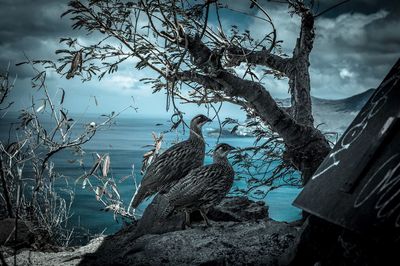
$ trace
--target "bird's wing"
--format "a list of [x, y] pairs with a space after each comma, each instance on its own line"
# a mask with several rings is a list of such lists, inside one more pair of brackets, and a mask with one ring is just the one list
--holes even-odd
[[212, 165], [203, 166], [193, 170], [190, 173], [171, 188], [167, 195], [171, 204], [177, 208], [186, 206], [191, 205], [195, 202], [203, 201], [204, 196], [209, 193], [208, 191], [212, 190], [215, 185], [220, 182], [220, 177], [224, 175], [224, 170], [217, 165], [212, 164]]
[[150, 165], [145, 175], [142, 180], [141, 184], [145, 187], [150, 186], [158, 186], [162, 184], [168, 183], [175, 179], [179, 179], [183, 175], [187, 173], [193, 168], [200, 166], [202, 164], [202, 160], [201, 160], [197, 150], [193, 148], [191, 143], [189, 141], [185, 141], [174, 145], [158, 156], [154, 162]]

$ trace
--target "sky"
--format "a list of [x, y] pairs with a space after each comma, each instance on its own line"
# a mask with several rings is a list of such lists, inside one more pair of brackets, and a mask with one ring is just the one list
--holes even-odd
[[[318, 17], [315, 24], [316, 38], [310, 60], [311, 87], [313, 96], [330, 99], [344, 98], [377, 87], [391, 67], [400, 56], [400, 1], [392, 0], [352, 0]], [[15, 87], [10, 100], [15, 101], [11, 111], [19, 110], [30, 105], [32, 96], [40, 97], [30, 84], [34, 73], [30, 66], [15, 66], [17, 62], [25, 61], [25, 56], [34, 59], [56, 59], [55, 50], [63, 48], [59, 41], [61, 37], [76, 37], [85, 42], [92, 42], [95, 36], [89, 36], [83, 31], [75, 31], [71, 29], [71, 20], [59, 17], [66, 9], [67, 0], [0, 0], [0, 69], [6, 69], [9, 63], [12, 76], [16, 78]], [[131, 61], [121, 66], [118, 72], [106, 77], [100, 82], [95, 79], [89, 82], [82, 83], [79, 78], [68, 80], [50, 72], [47, 79], [50, 92], [55, 97], [60, 94], [59, 88], [66, 90], [65, 107], [73, 113], [108, 113], [121, 110], [125, 107], [133, 104], [139, 111], [129, 110], [124, 114], [131, 115], [154, 116], [168, 116], [165, 106], [166, 98], [164, 93], [153, 94], [150, 86], [138, 81], [142, 78], [156, 76], [150, 69], [138, 70], [134, 68], [135, 63]], [[264, 0], [257, 1], [268, 11], [277, 29], [278, 39], [283, 40], [282, 48], [284, 52], [290, 55], [299, 32], [300, 21], [298, 17], [289, 15], [286, 5]], [[250, 30], [253, 36], [262, 36], [270, 30], [263, 21], [250, 17], [239, 16], [236, 12], [223, 11], [222, 23], [227, 30], [232, 23], [238, 25], [241, 30]], [[278, 98], [289, 98], [287, 80], [270, 79], [264, 84], [272, 96]], [[231, 1], [225, 1], [232, 9], [251, 12], [255, 15], [264, 16], [258, 9], [249, 10], [249, 1]], [[243, 118], [244, 114], [239, 108], [230, 104], [223, 104], [221, 115]], [[192, 105], [186, 105], [179, 107], [189, 115], [206, 112], [203, 108]], [[339, 2], [334, 0], [320, 0], [316, 9], [317, 13]], [[94, 100], [95, 95], [98, 105]]]

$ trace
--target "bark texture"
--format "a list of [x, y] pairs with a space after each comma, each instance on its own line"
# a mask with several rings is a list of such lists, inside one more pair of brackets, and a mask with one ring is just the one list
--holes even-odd
[[[328, 153], [330, 148], [323, 134], [314, 127], [310, 92], [309, 57], [312, 50], [315, 36], [314, 29], [314, 15], [302, 0], [288, 0], [290, 13], [301, 18], [300, 32], [291, 57], [284, 57], [273, 52], [276, 45], [276, 30], [269, 15], [255, 0], [251, 4], [256, 7], [267, 17], [266, 22], [273, 30], [263, 40], [270, 35], [271, 48], [265, 49], [259, 44], [252, 44], [250, 34], [234, 34], [228, 37], [223, 33], [222, 24], [218, 14], [218, 1], [207, 1], [203, 4], [191, 6], [179, 1], [151, 1], [141, 0], [136, 4], [122, 5], [119, 1], [112, 6], [114, 10], [125, 10], [128, 14], [133, 9], [147, 17], [149, 31], [165, 42], [156, 42], [137, 29], [138, 25], [114, 18], [111, 12], [97, 12], [95, 7], [102, 9], [110, 9], [110, 5], [100, 1], [87, 6], [78, 1], [72, 1], [70, 12], [85, 15], [72, 18], [75, 23], [73, 27], [79, 28], [84, 27], [91, 31], [99, 30], [118, 40], [127, 51], [117, 49], [113, 54], [139, 58], [140, 62], [136, 66], [139, 70], [146, 66], [156, 71], [160, 76], [153, 81], [154, 92], [166, 88], [168, 99], [175, 99], [180, 97], [179, 85], [191, 83], [196, 83], [206, 88], [206, 96], [210, 90], [215, 93], [210, 96], [216, 101], [227, 101], [244, 107], [250, 114], [258, 117], [283, 139], [286, 149], [285, 160], [303, 173], [303, 178], [306, 182]], [[289, 90], [291, 94], [291, 108], [283, 108], [273, 99], [267, 89], [260, 82], [249, 80], [239, 76], [232, 67], [245, 62], [250, 70], [254, 65], [267, 67], [274, 72], [289, 79]], [[219, 34], [207, 24], [210, 9], [209, 5], [215, 3], [220, 30]], [[205, 96], [197, 90], [200, 100], [189, 95], [187, 101], [201, 104]], [[94, 46], [103, 55], [109, 53], [109, 47]], [[86, 47], [85, 54], [91, 55], [93, 47]], [[114, 71], [113, 64], [110, 64], [109, 73]], [[246, 37], [251, 45], [244, 45]], [[134, 29], [129, 31], [120, 29]], [[112, 20], [116, 25], [110, 24]]]
[[289, 162], [303, 174], [303, 183], [306, 183], [330, 150], [329, 144], [322, 133], [314, 127], [313, 122], [310, 88], [309, 63], [309, 56], [313, 46], [314, 36], [314, 18], [310, 10], [300, 4], [296, 10], [302, 18], [301, 31], [291, 58], [283, 58], [268, 51], [252, 51], [233, 46], [226, 48], [234, 65], [243, 62], [266, 66], [277, 71], [281, 72], [289, 78], [289, 85], [292, 98], [291, 113], [278, 105], [264, 86], [258, 82], [243, 79], [222, 68], [218, 55], [204, 44], [198, 36], [186, 35], [182, 36], [195, 65], [208, 75], [188, 71], [179, 73], [179, 79], [199, 83], [208, 89], [222, 91], [229, 97], [238, 97], [244, 100], [247, 106], [255, 111], [259, 117], [283, 138], [286, 148], [285, 160]]

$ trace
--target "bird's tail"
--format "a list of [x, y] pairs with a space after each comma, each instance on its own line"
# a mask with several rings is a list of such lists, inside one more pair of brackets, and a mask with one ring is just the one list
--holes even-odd
[[132, 208], [136, 209], [141, 202], [148, 196], [148, 193], [144, 187], [140, 186], [139, 186], [135, 193], [133, 197], [132, 203], [131, 204]]
[[171, 214], [174, 213], [171, 207], [169, 199], [163, 194], [157, 194], [154, 198], [152, 202], [148, 205], [144, 212], [142, 216], [139, 220], [136, 228], [134, 237], [136, 238], [146, 234], [159, 234], [172, 231], [178, 230], [181, 226], [181, 220], [177, 219], [169, 219]]

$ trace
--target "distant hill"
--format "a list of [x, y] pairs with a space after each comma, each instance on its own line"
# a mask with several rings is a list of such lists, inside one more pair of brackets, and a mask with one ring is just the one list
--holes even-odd
[[[374, 89], [369, 89], [364, 92], [352, 96], [347, 98], [339, 99], [335, 100], [312, 97], [313, 110], [313, 114], [315, 121], [315, 126], [319, 125], [318, 128], [324, 131], [343, 133], [353, 120], [361, 109], [372, 95], [374, 93]], [[290, 98], [285, 99], [277, 100], [282, 106], [290, 106]]]
[[313, 113], [315, 121], [315, 126], [320, 125], [319, 128], [323, 131], [331, 131], [341, 133], [343, 133], [353, 120], [361, 109], [369, 99], [372, 95], [374, 93], [374, 89], [370, 89], [362, 93], [357, 94], [347, 98], [335, 100], [331, 100], [312, 97], [313, 109]]

